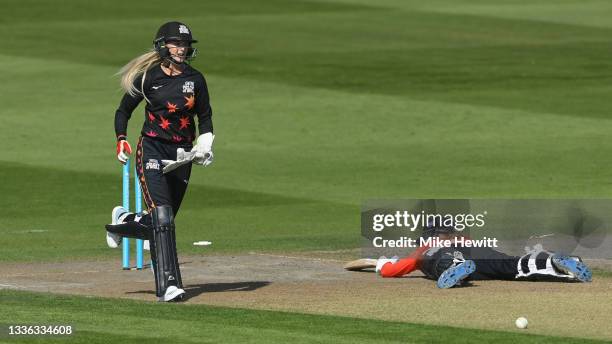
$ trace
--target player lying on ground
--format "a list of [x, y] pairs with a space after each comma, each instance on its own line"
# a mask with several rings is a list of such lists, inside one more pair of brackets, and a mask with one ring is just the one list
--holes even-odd
[[[442, 288], [449, 288], [460, 285], [465, 281], [472, 280], [543, 280], [591, 282], [592, 274], [589, 268], [579, 258], [543, 250], [541, 245], [536, 245], [532, 250], [523, 256], [511, 256], [487, 247], [420, 247], [404, 259], [382, 257], [376, 261], [376, 271], [383, 277], [400, 277], [418, 269], [422, 271], [426, 277], [437, 281], [437, 287]], [[461, 234], [452, 228], [437, 228], [433, 227], [424, 229], [423, 236], [427, 237], [436, 236], [443, 240], [450, 239]]]

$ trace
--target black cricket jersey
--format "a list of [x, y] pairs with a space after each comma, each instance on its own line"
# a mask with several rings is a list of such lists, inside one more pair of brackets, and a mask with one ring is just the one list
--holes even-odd
[[135, 79], [134, 85], [138, 91], [136, 96], [132, 97], [127, 92], [123, 97], [115, 115], [115, 130], [117, 137], [125, 136], [127, 132], [127, 125], [132, 113], [139, 103], [144, 99], [142, 91], [148, 100], [145, 107], [145, 119], [141, 133], [144, 136], [168, 142], [180, 144], [191, 143], [196, 137], [194, 120], [197, 115], [199, 133], [202, 134], [213, 131], [212, 120], [212, 110], [210, 104], [208, 90], [204, 76], [190, 65], [186, 65], [181, 75], [169, 76], [162, 71], [160, 64], [156, 64], [146, 72], [144, 85], [142, 85], [142, 74]]

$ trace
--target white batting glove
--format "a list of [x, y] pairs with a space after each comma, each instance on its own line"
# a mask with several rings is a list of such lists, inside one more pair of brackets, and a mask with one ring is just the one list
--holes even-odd
[[187, 152], [182, 148], [177, 148], [177, 160], [161, 160], [163, 167], [163, 174], [168, 173], [186, 164], [190, 163], [194, 160], [196, 152], [194, 151]]
[[132, 152], [131, 146], [127, 140], [122, 139], [117, 142], [117, 159], [123, 164], [125, 164], [129, 158], [129, 156]]
[[205, 167], [213, 163], [213, 158], [212, 145], [215, 137], [211, 132], [200, 135], [198, 138], [196, 144], [193, 148], [191, 152], [196, 152], [192, 163], [196, 164], [201, 165]]

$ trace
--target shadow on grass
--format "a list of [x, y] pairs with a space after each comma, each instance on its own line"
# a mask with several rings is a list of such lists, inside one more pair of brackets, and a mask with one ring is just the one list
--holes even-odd
[[[194, 284], [183, 286], [186, 293], [184, 300], [185, 301], [198, 296], [204, 293], [219, 292], [244, 292], [256, 290], [269, 285], [272, 282], [266, 281], [248, 281], [244, 282], [216, 283], [210, 283]], [[140, 290], [138, 291], [125, 292], [128, 294], [148, 294], [152, 295], [155, 294], [155, 290]]]
[[185, 287], [186, 295], [186, 300], [198, 296], [203, 293], [218, 292], [244, 292], [256, 290], [272, 284], [268, 281], [248, 281], [246, 282], [217, 283], [209, 283], [197, 284], [189, 285]]

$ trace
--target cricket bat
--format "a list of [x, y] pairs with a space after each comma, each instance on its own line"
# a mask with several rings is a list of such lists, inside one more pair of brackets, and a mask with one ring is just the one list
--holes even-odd
[[361, 258], [347, 263], [344, 265], [344, 269], [351, 271], [359, 271], [367, 269], [372, 269], [376, 267], [377, 263], [377, 259], [367, 258]]

